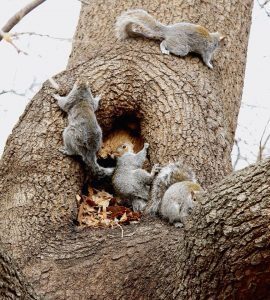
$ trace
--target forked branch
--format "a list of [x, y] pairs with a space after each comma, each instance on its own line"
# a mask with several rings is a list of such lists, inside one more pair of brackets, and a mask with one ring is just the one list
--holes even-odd
[[41, 4], [47, 0], [34, 0], [16, 13], [16, 14], [12, 16], [0, 31], [0, 41], [3, 39], [9, 43], [16, 49], [18, 53], [22, 52], [23, 54], [27, 54], [27, 53], [19, 49], [14, 43], [12, 39], [10, 34], [8, 32], [26, 15], [31, 11]]
[[34, 9], [41, 4], [47, 0], [33, 0], [35, 1], [31, 1], [30, 3], [20, 10], [8, 20], [6, 24], [2, 27], [0, 35], [0, 42], [3, 38], [3, 33], [7, 33], [8, 32], [26, 15]]

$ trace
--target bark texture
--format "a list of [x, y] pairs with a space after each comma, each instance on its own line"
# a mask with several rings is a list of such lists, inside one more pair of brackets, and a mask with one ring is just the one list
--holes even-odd
[[[33, 99], [10, 136], [0, 163], [0, 236], [3, 249], [16, 260], [25, 277], [34, 287], [37, 294], [48, 299], [166, 299], [229, 299], [233, 296], [248, 299], [255, 295], [265, 296], [265, 292], [269, 285], [268, 229], [269, 219], [269, 173], [269, 161], [234, 175], [215, 187], [211, 193], [205, 196], [185, 230], [175, 229], [158, 220], [144, 219], [141, 224], [125, 227], [123, 240], [119, 230], [79, 230], [74, 223], [76, 216], [76, 206], [75, 195], [80, 192], [83, 180], [83, 169], [79, 161], [74, 158], [64, 156], [57, 150], [62, 144], [62, 133], [67, 117], [60, 111], [52, 97], [53, 89], [46, 83], [43, 88]], [[206, 187], [218, 181], [231, 171], [230, 155], [241, 96], [252, 1], [161, 1], [99, 1], [83, 5], [68, 70], [57, 76], [56, 80], [67, 93], [79, 76], [89, 81], [94, 94], [101, 94], [103, 100], [97, 116], [105, 134], [111, 132], [117, 117], [135, 115], [139, 119], [143, 137], [150, 145], [150, 161], [164, 163], [181, 158], [193, 167], [202, 185]], [[227, 44], [215, 57], [213, 71], [209, 70], [198, 57], [189, 56], [182, 59], [178, 57], [161, 55], [158, 43], [149, 40], [131, 39], [124, 42], [116, 42], [113, 28], [116, 16], [124, 9], [141, 7], [147, 10], [164, 23], [172, 23], [180, 20], [195, 22], [205, 26], [212, 31], [219, 30], [227, 36]]]
[[[90, 78], [94, 88], [104, 97], [99, 115], [101, 123], [109, 126], [115, 117], [129, 113], [139, 115], [141, 122], [143, 138], [151, 145], [150, 157], [153, 163], [160, 162], [181, 158], [193, 167], [201, 183], [206, 186], [219, 180], [232, 170], [230, 157], [242, 92], [248, 34], [250, 23], [252, 1], [163, 1], [110, 1], [98, 0], [86, 5], [82, 10], [69, 63], [69, 66], [74, 66], [81, 62], [85, 62], [82, 75]], [[212, 31], [218, 31], [226, 36], [226, 45], [215, 55], [213, 71], [209, 70], [198, 57], [189, 56], [184, 58], [162, 55], [160, 51], [158, 42], [145, 39], [129, 39], [123, 42], [117, 42], [114, 30], [116, 17], [128, 8], [143, 8], [165, 24], [187, 21], [200, 24]]]
[[21, 275], [19, 271], [17, 271], [17, 267], [8, 255], [6, 254], [0, 249], [0, 299], [15, 299], [36, 300], [40, 298], [33, 292], [32, 287], [28, 284], [26, 282], [25, 278]]

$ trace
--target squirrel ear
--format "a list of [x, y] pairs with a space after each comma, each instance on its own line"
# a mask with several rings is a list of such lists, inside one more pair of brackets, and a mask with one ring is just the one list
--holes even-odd
[[222, 35], [220, 37], [220, 41], [224, 40], [226, 37]]

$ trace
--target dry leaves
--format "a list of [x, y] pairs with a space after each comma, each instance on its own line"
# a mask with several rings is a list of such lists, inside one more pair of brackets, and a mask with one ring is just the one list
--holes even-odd
[[118, 205], [118, 199], [113, 197], [112, 195], [104, 191], [99, 191], [91, 188], [89, 191], [89, 195], [87, 196], [82, 195], [82, 196], [77, 195], [76, 197], [78, 204], [78, 215], [77, 220], [80, 226], [85, 227], [109, 227], [120, 226], [123, 224], [127, 224], [134, 223], [139, 221], [141, 217], [141, 212], [134, 212], [129, 208], [124, 206]]

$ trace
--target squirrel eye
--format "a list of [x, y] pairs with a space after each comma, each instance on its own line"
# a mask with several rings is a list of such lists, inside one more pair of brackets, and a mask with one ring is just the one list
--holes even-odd
[[126, 145], [123, 145], [122, 148], [125, 149], [126, 147]]

